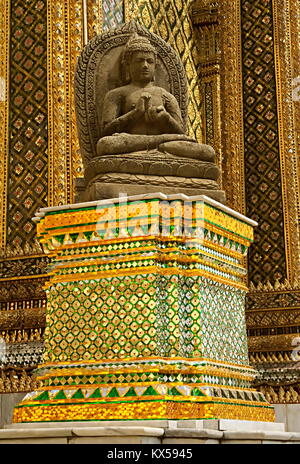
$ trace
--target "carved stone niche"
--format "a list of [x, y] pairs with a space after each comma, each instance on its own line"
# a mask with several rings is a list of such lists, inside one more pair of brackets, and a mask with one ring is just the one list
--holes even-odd
[[75, 101], [79, 139], [85, 174], [84, 178], [76, 179], [76, 201], [81, 202], [118, 197], [121, 192], [131, 195], [156, 192], [160, 191], [167, 194], [182, 193], [189, 195], [207, 195], [218, 201], [225, 202], [225, 193], [219, 190], [217, 179], [220, 173], [218, 168], [212, 160], [200, 160], [164, 152], [154, 149], [144, 150], [123, 154], [105, 155], [97, 156], [97, 142], [102, 136], [101, 122], [104, 97], [108, 91], [124, 85], [125, 75], [121, 59], [125, 44], [134, 33], [145, 36], [157, 50], [157, 61], [155, 75], [155, 85], [163, 88], [175, 96], [180, 108], [184, 131], [187, 126], [187, 115], [188, 95], [186, 75], [179, 57], [171, 47], [159, 37], [144, 28], [134, 21], [130, 22], [96, 37], [90, 41], [79, 56], [75, 77]]

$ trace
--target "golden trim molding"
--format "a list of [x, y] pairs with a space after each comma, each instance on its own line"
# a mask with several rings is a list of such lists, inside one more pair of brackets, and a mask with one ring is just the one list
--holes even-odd
[[299, 3], [295, 0], [283, 0], [279, 2], [272, 0], [274, 23], [274, 43], [278, 112], [282, 194], [284, 222], [287, 278], [293, 285], [300, 273], [300, 199], [299, 195], [300, 183], [300, 167], [299, 163], [300, 141], [300, 91], [298, 100], [293, 97], [293, 85], [294, 79], [300, 79], [300, 18]]
[[264, 395], [267, 401], [273, 404], [295, 404], [300, 403], [299, 383], [292, 385], [274, 386], [264, 385], [260, 386], [260, 390]]
[[[243, 101], [242, 62], [241, 31], [241, 21], [240, 0], [232, 0], [228, 8], [228, 0], [195, 0], [192, 5], [191, 13], [195, 29], [199, 31], [198, 40], [200, 59], [199, 77], [203, 100], [205, 105], [205, 84], [209, 82], [212, 86], [213, 104], [213, 140], [207, 140], [207, 143], [212, 144], [217, 154], [217, 161], [222, 170], [222, 188], [226, 191], [227, 203], [230, 207], [240, 212], [245, 213], [244, 151]], [[204, 120], [204, 126], [206, 123], [206, 112], [204, 107], [202, 113]]]
[[49, 130], [48, 147], [48, 160], [49, 182], [48, 206], [59, 205], [73, 202], [73, 189], [74, 177], [80, 177], [82, 170], [82, 166], [76, 125], [73, 82], [77, 56], [83, 47], [84, 34], [83, 27], [83, 3], [75, 0], [49, 0], [48, 5], [48, 106], [48, 126]]
[[246, 208], [245, 199], [244, 156], [243, 102], [242, 61], [241, 30], [241, 21], [240, 0], [231, 0], [229, 8], [228, 0], [219, 0], [221, 34], [220, 35], [221, 62], [220, 71], [220, 101], [221, 123], [221, 147], [223, 158], [223, 187], [226, 192], [228, 206], [239, 212], [244, 213]]
[[257, 352], [280, 351], [293, 351], [293, 346], [292, 342], [298, 334], [292, 333], [291, 334], [287, 334], [269, 335], [264, 337], [262, 336], [252, 336], [248, 337], [248, 347], [250, 352]]
[[1, 370], [0, 381], [0, 393], [10, 393], [29, 392], [34, 390], [39, 387], [39, 385], [34, 376], [30, 374], [32, 369], [28, 368], [10, 368]]
[[102, 0], [82, 0], [86, 3], [87, 7], [87, 21], [88, 35], [88, 39], [90, 40], [95, 36], [101, 33], [102, 31], [103, 20], [102, 5]]
[[8, 163], [8, 147], [9, 101], [9, 59], [10, 55], [9, 50], [10, 28], [10, 2], [6, 0], [0, 0], [0, 7], [1, 11], [0, 20], [0, 41], [1, 45], [0, 56], [0, 209], [1, 213], [0, 220], [0, 248], [4, 248], [6, 243], [6, 225], [7, 203], [7, 185]]
[[[201, 113], [203, 124], [203, 141], [213, 147], [216, 153], [216, 163], [222, 172], [221, 130], [220, 88], [220, 23], [219, 6], [218, 2], [205, 0], [197, 0], [192, 3], [190, 12], [195, 31], [196, 41], [199, 53], [199, 59], [200, 63], [198, 72], [202, 103]], [[219, 181], [220, 188], [223, 189], [222, 177]]]

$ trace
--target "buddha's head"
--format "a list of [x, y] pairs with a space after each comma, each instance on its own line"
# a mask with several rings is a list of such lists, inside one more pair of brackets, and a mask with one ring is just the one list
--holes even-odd
[[123, 57], [123, 63], [125, 64], [127, 77], [126, 81], [146, 83], [153, 80], [156, 64], [156, 60], [157, 52], [155, 48], [146, 37], [134, 33], [130, 38], [126, 44]]

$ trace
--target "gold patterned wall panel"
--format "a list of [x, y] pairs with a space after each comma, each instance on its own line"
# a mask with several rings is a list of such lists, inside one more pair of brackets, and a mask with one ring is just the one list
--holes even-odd
[[73, 83], [77, 56], [83, 47], [84, 36], [83, 23], [83, 5], [81, 1], [71, 0], [53, 0], [48, 2], [48, 81], [48, 115], [49, 139], [48, 143], [49, 163], [49, 190], [48, 205], [59, 205], [73, 202], [74, 178], [80, 176], [82, 172], [82, 166], [78, 140], [75, 115]]
[[7, 213], [6, 241], [7, 245], [24, 249], [26, 245], [33, 243], [35, 238], [35, 226], [31, 219], [38, 208], [47, 205], [48, 180], [47, 151], [47, 21], [46, 17], [47, 5], [46, 0], [15, 0], [10, 2], [10, 24], [9, 99], [9, 134], [8, 147], [9, 151], [7, 193]]
[[257, 383], [273, 403], [299, 403], [299, 364], [293, 354], [300, 331], [299, 267], [300, 253], [299, 217], [299, 157], [300, 111], [300, 3], [293, 0], [255, 0], [251, 2], [242, 0], [243, 52], [244, 88], [245, 154], [247, 198], [247, 212], [259, 222], [249, 264], [250, 274], [254, 283], [250, 285], [246, 312], [250, 358], [258, 372]]
[[222, 188], [226, 191], [227, 205], [240, 212], [245, 212], [244, 158], [243, 109], [241, 50], [240, 0], [196, 0], [192, 3], [191, 14], [196, 33], [196, 37], [200, 58], [200, 64], [198, 73], [202, 99], [202, 111], [205, 142], [213, 146], [217, 154], [217, 162], [222, 171]]
[[82, 2], [73, 1], [19, 0], [1, 1], [0, 30], [1, 55], [0, 66], [0, 201], [1, 210], [0, 243], [2, 250], [0, 257], [0, 342], [5, 343], [5, 358], [0, 360], [0, 392], [31, 390], [30, 370], [40, 361], [43, 345], [43, 333], [45, 325], [45, 295], [43, 287], [46, 280], [46, 269], [48, 260], [34, 241], [36, 232], [31, 219], [36, 210], [42, 206], [73, 201], [73, 178], [81, 174], [81, 159], [78, 146], [73, 99], [73, 78], [77, 54], [82, 50], [83, 34]]
[[124, 22], [124, 0], [102, 0], [102, 27], [103, 31], [107, 31], [107, 30], [115, 28]]
[[[250, 292], [247, 298], [247, 321], [249, 340], [250, 358], [259, 372], [258, 383], [263, 388], [273, 382], [278, 386], [284, 386], [285, 394], [271, 395], [273, 402], [299, 402], [299, 396], [290, 394], [287, 386], [292, 382], [299, 388], [299, 376], [291, 356], [293, 348], [292, 343], [299, 333], [299, 261], [300, 257], [299, 240], [299, 161], [300, 121], [300, 9], [297, 0], [252, 0], [230, 1], [196, 0], [192, 11], [195, 27], [200, 29], [199, 44], [205, 49], [200, 51], [200, 69], [199, 76], [203, 90], [204, 109], [203, 114], [206, 140], [223, 153], [223, 187], [226, 191], [228, 202], [235, 210], [246, 211], [259, 222], [254, 243], [250, 252], [251, 258], [248, 263], [250, 277], [254, 283], [250, 283]], [[220, 64], [210, 56], [211, 42], [218, 29], [219, 32]], [[216, 115], [218, 109], [218, 102], [221, 120], [219, 145], [216, 136]], [[220, 88], [217, 87], [218, 73], [220, 78]]]
[[190, 135], [195, 136], [198, 141], [202, 141], [203, 137], [202, 130], [202, 124], [200, 115], [201, 111], [201, 98], [197, 75], [197, 69], [199, 62], [198, 52], [195, 41], [193, 27], [189, 13], [191, 1], [176, 0], [152, 0], [151, 2], [147, 0], [134, 0], [125, 2], [125, 16], [126, 20], [135, 19], [141, 23], [144, 27], [158, 35], [177, 51], [184, 65], [187, 75], [190, 95], [190, 99], [188, 109], [188, 127]]
[[103, 18], [102, 4], [102, 0], [85, 0], [86, 9], [87, 23], [88, 38], [89, 40], [96, 35], [100, 34], [102, 30]]
[[[221, 128], [220, 89], [220, 33], [221, 29], [219, 4], [215, 2], [206, 0], [197, 0], [192, 3], [190, 12], [194, 28], [196, 42], [199, 54], [199, 63], [198, 74], [202, 105], [201, 109], [201, 113], [203, 136], [203, 142], [213, 147], [216, 153], [216, 163], [222, 172]], [[223, 185], [222, 178], [219, 178], [219, 185], [223, 189]]]
[[[286, 273], [282, 270], [283, 281], [286, 276], [293, 286], [300, 267], [299, 228], [299, 140], [300, 85], [299, 52], [299, 4], [294, 0], [257, 2], [239, 1], [230, 2], [230, 8], [228, 0], [196, 0], [193, 5], [192, 18], [196, 28], [200, 28], [202, 35], [198, 41], [204, 51], [200, 50], [200, 68], [199, 76], [203, 90], [204, 124], [210, 131], [206, 130], [205, 134], [216, 150], [222, 152], [223, 187], [226, 191], [228, 204], [236, 210], [244, 212], [249, 209], [249, 193], [246, 201], [245, 194], [246, 183], [249, 192], [249, 181], [245, 176], [245, 162], [249, 163], [248, 159], [249, 155], [244, 145], [251, 136], [248, 125], [246, 134], [243, 125], [247, 117], [257, 122], [258, 116], [261, 126], [273, 124], [275, 137], [273, 144], [278, 143], [278, 162], [277, 173], [280, 179], [274, 181], [274, 187], [279, 182], [278, 196], [282, 201], [282, 210], [283, 224], [277, 219], [278, 235], [273, 247], [282, 249], [281, 259], [286, 263]], [[262, 84], [269, 89], [274, 96], [274, 105], [278, 126], [275, 120], [270, 120], [271, 112], [266, 111], [263, 115], [247, 113], [248, 98], [254, 98], [254, 105], [259, 106], [261, 95], [257, 93], [250, 97], [248, 89], [263, 76]], [[270, 36], [272, 40], [262, 45], [262, 52], [255, 58], [247, 48], [246, 38], [253, 40], [255, 34], [259, 34], [264, 27], [264, 41]], [[270, 82], [267, 66], [264, 74], [260, 75], [266, 47], [273, 56], [276, 84]], [[218, 35], [221, 58], [218, 70], [218, 60], [208, 59], [211, 48], [211, 40], [218, 29]], [[256, 238], [256, 244], [268, 246], [264, 241], [264, 233], [261, 229]], [[220, 135], [219, 140], [217, 123], [218, 111], [221, 117]], [[272, 277], [270, 269], [265, 276], [274, 282], [279, 274]], [[267, 227], [263, 217], [259, 217], [260, 227]], [[220, 89], [216, 84], [220, 73]], [[245, 83], [244, 102], [243, 99], [243, 78]], [[258, 185], [254, 180], [253, 194]], [[262, 150], [257, 141], [256, 150]], [[258, 16], [251, 18], [251, 11]], [[241, 17], [244, 30], [241, 31]], [[211, 93], [214, 97], [211, 106]], [[281, 211], [274, 211], [273, 215], [277, 214]], [[265, 94], [267, 99], [272, 94]], [[277, 240], [283, 242], [281, 247]], [[242, 51], [245, 57], [242, 61]], [[209, 30], [213, 26], [215, 31]], [[275, 238], [276, 231], [272, 232]], [[258, 283], [257, 277], [254, 282]]]
[[279, 127], [280, 159], [282, 178], [282, 196], [284, 216], [284, 224], [286, 257], [287, 279], [292, 285], [299, 279], [300, 271], [300, 168], [299, 160], [300, 148], [300, 11], [299, 2], [294, 0], [284, 0], [280, 2], [273, 0], [275, 43], [275, 60], [277, 84]]
[[255, 239], [249, 255], [249, 279], [255, 284], [264, 283], [269, 279], [273, 284], [276, 279], [283, 281], [286, 277], [286, 252], [284, 236], [285, 232], [284, 221], [284, 208], [282, 194], [282, 173], [280, 161], [281, 156], [279, 139], [281, 119], [278, 110], [278, 92], [276, 84], [276, 66], [274, 50], [276, 43], [274, 32], [275, 25], [272, 4], [272, 0], [241, 0], [242, 49], [244, 113], [244, 153], [246, 196], [246, 215], [259, 223], [255, 231]]
[[0, 218], [0, 248], [4, 248], [6, 241], [6, 222], [7, 194], [7, 179], [8, 157], [8, 102], [9, 60], [9, 8], [9, 2], [6, 0], [1, 0], [0, 3], [1, 12], [0, 19], [0, 41], [1, 45], [0, 54], [0, 209], [1, 213]]
[[241, 56], [242, 52], [241, 39], [241, 15], [240, 0], [220, 0], [220, 18], [221, 26], [220, 41], [221, 57], [220, 80], [220, 100], [221, 122], [221, 147], [223, 158], [223, 188], [225, 189], [229, 206], [237, 211], [244, 213], [246, 208], [245, 191], [244, 166], [244, 141], [243, 118], [243, 100], [242, 71]]

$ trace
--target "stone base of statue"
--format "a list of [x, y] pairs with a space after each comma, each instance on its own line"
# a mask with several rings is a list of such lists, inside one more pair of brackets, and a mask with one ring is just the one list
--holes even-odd
[[52, 260], [47, 289], [47, 322], [44, 359], [37, 372], [40, 388], [28, 394], [14, 410], [13, 422], [100, 421], [139, 420], [232, 419], [274, 422], [274, 410], [261, 393], [251, 387], [255, 372], [249, 365], [244, 310], [246, 287], [244, 258], [253, 239], [254, 222], [207, 197], [156, 194], [41, 209], [37, 216], [39, 238]]
[[76, 179], [77, 202], [84, 202], [118, 197], [120, 193], [125, 193], [129, 196], [145, 193], [153, 193], [159, 191], [165, 194], [183, 193], [189, 196], [204, 195], [225, 204], [225, 192], [219, 189], [217, 180], [220, 174], [219, 169], [214, 162], [176, 156], [156, 150], [151, 150], [117, 155], [104, 155], [93, 159], [85, 169], [85, 179]]

